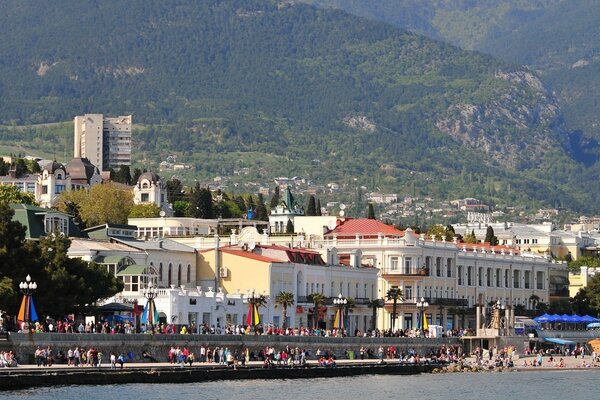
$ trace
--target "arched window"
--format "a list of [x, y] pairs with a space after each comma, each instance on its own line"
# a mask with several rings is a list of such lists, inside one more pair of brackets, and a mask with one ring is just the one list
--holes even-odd
[[172, 282], [172, 265], [173, 264], [169, 263], [168, 276], [168, 286], [171, 286]]
[[163, 266], [161, 261], [159, 264], [159, 281], [161, 281], [162, 283], [163, 277]]
[[191, 266], [189, 263], [187, 266], [187, 283], [190, 283], [191, 281]]

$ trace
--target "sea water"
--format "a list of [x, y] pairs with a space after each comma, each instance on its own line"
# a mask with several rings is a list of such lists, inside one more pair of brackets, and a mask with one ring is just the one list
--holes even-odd
[[600, 399], [600, 390], [597, 382], [600, 377], [600, 370], [583, 370], [579, 371], [548, 371], [424, 374], [411, 376], [369, 375], [354, 377], [282, 380], [249, 380], [178, 384], [137, 384], [90, 386], [59, 386], [7, 392], [0, 391], [1, 400], [18, 399], [43, 399], [78, 400], [85, 399], [104, 400], [127, 399], [202, 399], [210, 400], [263, 399], [311, 399], [386, 400], [390, 399], [491, 400], [523, 399], [528, 400], [569, 399]]

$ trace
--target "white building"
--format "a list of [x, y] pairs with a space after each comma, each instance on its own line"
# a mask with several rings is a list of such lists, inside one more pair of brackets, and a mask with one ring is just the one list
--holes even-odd
[[166, 186], [155, 172], [146, 172], [141, 174], [133, 189], [134, 199], [134, 204], [155, 204], [162, 210], [166, 212], [170, 211], [171, 209], [167, 202], [167, 193]]

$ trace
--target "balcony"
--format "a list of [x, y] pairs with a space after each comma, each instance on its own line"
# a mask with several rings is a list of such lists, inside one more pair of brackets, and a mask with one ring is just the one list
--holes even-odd
[[[439, 298], [435, 297], [433, 298], [423, 297], [428, 302], [431, 307], [433, 305], [438, 306], [461, 307], [468, 307], [468, 299], [444, 298]], [[410, 298], [401, 303], [399, 301], [398, 305], [403, 306], [401, 305], [416, 306], [417, 301], [420, 301], [420, 298]], [[393, 305], [393, 301], [386, 301], [386, 306]]]
[[382, 271], [383, 276], [429, 276], [429, 268], [423, 267], [421, 268], [411, 268], [407, 270], [402, 268], [394, 269], [387, 268]]

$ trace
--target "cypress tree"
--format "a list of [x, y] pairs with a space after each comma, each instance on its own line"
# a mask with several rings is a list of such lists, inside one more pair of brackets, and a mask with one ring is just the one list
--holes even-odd
[[294, 233], [294, 226], [292, 221], [290, 220], [289, 219], [286, 225], [286, 233]]
[[309, 201], [306, 213], [307, 216], [316, 216], [316, 201], [314, 195], [311, 195], [309, 199]]
[[316, 215], [319, 216], [321, 216], [322, 215], [320, 199], [317, 199]]
[[369, 203], [368, 208], [368, 213], [367, 218], [375, 220], [376, 219], [375, 216], [374, 208], [372, 203]]
[[270, 201], [270, 209], [273, 209], [279, 204], [280, 200], [280, 191], [279, 186], [276, 186], [274, 192], [274, 193]]

